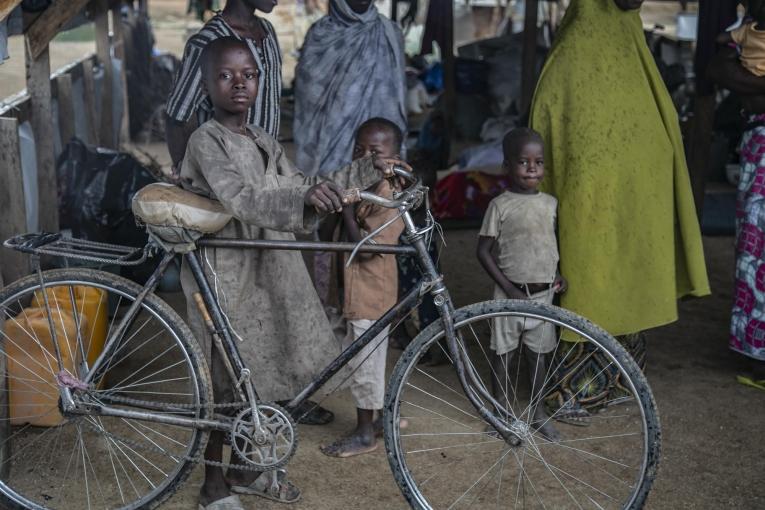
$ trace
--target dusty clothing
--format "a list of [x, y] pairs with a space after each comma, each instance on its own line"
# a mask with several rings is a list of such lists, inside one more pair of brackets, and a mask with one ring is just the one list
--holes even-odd
[[744, 24], [731, 32], [731, 36], [734, 42], [741, 47], [740, 56], [741, 64], [749, 71], [757, 76], [765, 76], [765, 31], [756, 30], [756, 22], [753, 22]]
[[[395, 254], [376, 254], [367, 258], [355, 257], [350, 267], [346, 267], [344, 273], [344, 315], [348, 320], [363, 319], [378, 319], [397, 302], [398, 292], [398, 272]], [[370, 233], [397, 215], [398, 211], [362, 202], [358, 209], [356, 216], [360, 229]], [[398, 239], [404, 228], [403, 221], [398, 219], [374, 237], [375, 242], [379, 244], [398, 244]], [[381, 182], [373, 192], [387, 198], [392, 198], [393, 189], [387, 180]]]
[[[532, 318], [510, 317], [498, 317], [493, 320], [494, 326], [491, 333], [491, 348], [500, 356], [518, 348], [521, 339], [524, 345], [536, 353], [548, 353], [554, 350], [556, 344], [555, 327], [553, 323]], [[551, 288], [530, 295], [528, 299], [547, 304], [552, 304], [555, 292]], [[507, 299], [507, 295], [496, 285], [493, 299]]]
[[507, 191], [492, 200], [485, 215], [479, 235], [496, 238], [498, 246], [498, 265], [508, 279], [516, 284], [537, 283], [551, 283], [556, 275], [559, 258], [555, 231], [557, 204], [557, 200], [550, 195], [543, 193], [530, 195], [514, 193]]
[[[237, 343], [246, 365], [252, 369], [256, 389], [263, 400], [280, 400], [292, 397], [322, 368], [340, 352], [339, 344], [333, 335], [300, 253], [296, 251], [206, 249], [202, 254], [205, 271], [233, 328], [243, 341]], [[254, 138], [232, 132], [216, 121], [211, 119], [191, 135], [181, 171], [184, 188], [217, 199], [235, 218], [215, 236], [224, 238], [294, 240], [293, 232], [311, 231], [319, 219], [304, 207], [303, 199], [307, 189], [318, 180], [303, 176], [285, 156], [282, 146], [261, 128], [247, 126]], [[343, 187], [369, 187], [380, 178], [370, 159], [366, 157], [326, 177]], [[209, 350], [210, 338], [191, 297], [197, 286], [188, 268], [183, 267], [182, 281], [192, 331]]]
[[[385, 392], [385, 368], [387, 352], [389, 325], [358, 353], [346, 367], [350, 370], [355, 370], [349, 378], [348, 383], [357, 408], [369, 410], [379, 410], [383, 408], [383, 404]], [[375, 321], [366, 319], [347, 321], [347, 334], [343, 342], [343, 349], [347, 348], [355, 340], [371, 327]]]

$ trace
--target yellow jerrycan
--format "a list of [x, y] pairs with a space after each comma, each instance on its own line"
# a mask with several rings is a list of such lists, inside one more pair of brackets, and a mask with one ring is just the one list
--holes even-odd
[[[10, 403], [11, 425], [31, 424], [37, 426], [55, 426], [62, 422], [63, 418], [58, 409], [59, 392], [56, 377], [59, 371], [47, 313], [44, 308], [26, 308], [14, 318], [5, 321], [5, 345]], [[51, 316], [62, 358], [64, 369], [73, 374], [77, 374], [76, 367], [81, 356], [77, 347], [77, 333], [75, 320], [70, 312], [53, 310]], [[80, 321], [80, 332], [87, 331], [90, 326], [86, 318]]]
[[[88, 328], [83, 331], [82, 337], [88, 365], [91, 366], [103, 349], [106, 338], [108, 319], [108, 299], [105, 291], [94, 287], [84, 286], [53, 286], [46, 288], [50, 307], [55, 318], [57, 308], [72, 312], [72, 296], [76, 307], [76, 316], [81, 318], [83, 316], [87, 317]], [[36, 291], [33, 300], [33, 306], [40, 308], [45, 308], [44, 299], [41, 291]], [[71, 287], [72, 293], [68, 292]]]

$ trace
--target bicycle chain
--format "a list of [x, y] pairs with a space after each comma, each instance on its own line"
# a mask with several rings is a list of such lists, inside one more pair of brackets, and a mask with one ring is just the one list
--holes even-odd
[[[83, 419], [81, 422], [89, 429], [108, 438], [119, 441], [129, 447], [150, 451], [159, 454], [175, 459], [227, 469], [231, 468], [242, 471], [263, 472], [263, 470], [251, 466], [214, 461], [203, 459], [204, 452], [202, 451], [196, 456], [179, 455], [173, 454], [156, 446], [142, 443], [114, 434]], [[240, 402], [228, 403], [210, 404], [207, 406], [196, 404], [174, 403], [167, 403], [168, 406], [173, 406], [184, 409], [200, 409], [204, 407], [209, 407], [214, 409], [221, 408], [241, 408], [248, 407], [250, 403]], [[157, 402], [121, 397], [114, 395], [110, 395], [109, 399], [114, 401], [132, 405], [145, 406], [155, 406]], [[95, 401], [93, 405], [102, 405]]]

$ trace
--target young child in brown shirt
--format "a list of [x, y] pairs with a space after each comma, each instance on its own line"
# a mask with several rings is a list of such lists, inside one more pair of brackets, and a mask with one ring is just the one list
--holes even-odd
[[[358, 254], [344, 272], [344, 315], [347, 320], [347, 334], [343, 342], [344, 349], [371, 327], [384, 313], [396, 303], [398, 292], [398, 274], [395, 254]], [[325, 454], [336, 457], [348, 457], [370, 452], [376, 450], [378, 428], [374, 412], [381, 413], [385, 390], [385, 369], [389, 329], [388, 326], [355, 357], [350, 367], [355, 370], [349, 379], [351, 392], [357, 406], [357, 426], [351, 433], [322, 448]], [[357, 131], [353, 153], [354, 160], [372, 155], [383, 157], [397, 157], [403, 138], [401, 130], [390, 120], [374, 117], [362, 124]], [[357, 206], [345, 206], [343, 213], [345, 223], [350, 239], [356, 242], [386, 223], [397, 215], [398, 211], [362, 202]], [[375, 236], [374, 241], [379, 244], [396, 244], [404, 227], [402, 219], [398, 219]], [[371, 191], [383, 197], [392, 198], [394, 187], [389, 180], [383, 180]]]

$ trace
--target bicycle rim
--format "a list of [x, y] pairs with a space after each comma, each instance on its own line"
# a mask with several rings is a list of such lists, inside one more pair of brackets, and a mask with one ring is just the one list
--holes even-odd
[[[48, 298], [47, 308], [36, 275], [10, 285], [0, 294], [0, 317], [5, 320], [1, 336], [5, 383], [0, 392], [0, 452], [2, 463], [0, 493], [12, 508], [153, 508], [169, 497], [194, 466], [187, 459], [197, 454], [206, 443], [207, 432], [147, 421], [93, 415], [64, 417], [60, 412], [56, 378], [58, 364], [50, 327], [52, 321], [66, 372], [80, 379], [141, 289], [136, 284], [110, 274], [92, 270], [74, 269], [43, 272]], [[209, 376], [199, 347], [185, 324], [169, 306], [153, 295], [148, 295], [125, 333], [109, 354], [86, 397], [78, 389], [75, 398], [126, 409], [201, 418], [209, 417]]]
[[[444, 350], [442, 325], [433, 324], [419, 335], [398, 361], [390, 383], [385, 412], [386, 444], [393, 473], [407, 501], [415, 508], [641, 508], [655, 476], [660, 450], [659, 420], [651, 392], [637, 365], [612, 337], [585, 320], [558, 308], [533, 302], [504, 300], [481, 303], [458, 310], [455, 320], [458, 336], [466, 351], [465, 365], [475, 376], [470, 386], [482, 401], [521, 441], [517, 446], [503, 439], [481, 418], [467, 398], [451, 363], [429, 369], [417, 363], [432, 349]], [[498, 369], [490, 363], [493, 355], [490, 340], [498, 318], [513, 319], [529, 326], [549, 325], [553, 332], [554, 347], [544, 368], [544, 390], [531, 402], [530, 364], [521, 353], [526, 347], [517, 349], [510, 365], [499, 370], [498, 409], [483, 392], [492, 392], [491, 379]], [[576, 413], [582, 425], [582, 403], [589, 405], [587, 427], [569, 424]], [[553, 442], [540, 432], [551, 424], [561, 439]], [[537, 404], [546, 411], [546, 417], [532, 413]]]

